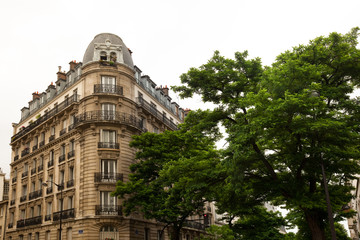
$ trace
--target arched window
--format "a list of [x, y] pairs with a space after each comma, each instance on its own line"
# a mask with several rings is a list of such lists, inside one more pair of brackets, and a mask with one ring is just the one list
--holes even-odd
[[119, 236], [117, 228], [111, 225], [106, 225], [102, 227], [100, 231], [100, 240], [104, 240], [109, 239], [118, 240], [119, 238]]
[[115, 52], [111, 52], [110, 55], [110, 61], [116, 62], [117, 61], [117, 57]]
[[103, 52], [100, 52], [100, 60], [107, 61], [107, 55], [105, 51], [101, 51]]

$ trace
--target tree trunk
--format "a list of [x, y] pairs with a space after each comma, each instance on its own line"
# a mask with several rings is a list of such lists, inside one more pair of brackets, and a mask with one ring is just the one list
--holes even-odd
[[321, 220], [319, 217], [317, 212], [315, 211], [314, 211], [309, 210], [305, 211], [305, 217], [312, 235], [312, 240], [325, 240], [325, 235], [324, 228], [319, 224], [321, 224]]
[[176, 226], [175, 225], [172, 229], [171, 238], [171, 240], [181, 240], [180, 235], [181, 228], [180, 228]]

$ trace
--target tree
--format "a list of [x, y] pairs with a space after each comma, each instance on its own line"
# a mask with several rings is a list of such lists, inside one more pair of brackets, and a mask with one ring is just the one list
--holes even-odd
[[203, 102], [213, 102], [217, 107], [203, 119], [201, 125], [205, 127], [209, 118], [224, 126], [227, 133], [228, 146], [224, 157], [228, 167], [229, 177], [227, 181], [237, 185], [246, 184], [254, 195], [260, 195], [262, 199], [284, 205], [289, 209], [300, 211], [310, 231], [312, 239], [325, 240], [325, 228], [329, 222], [321, 166], [324, 166], [331, 202], [331, 206], [338, 218], [342, 216], [341, 208], [351, 200], [350, 187], [346, 183], [360, 173], [358, 161], [359, 157], [359, 118], [360, 114], [359, 100], [348, 97], [359, 84], [360, 72], [360, 51], [356, 48], [359, 28], [355, 28], [347, 34], [332, 33], [327, 37], [319, 37], [311, 41], [306, 45], [301, 45], [279, 55], [271, 67], [263, 67], [259, 58], [248, 60], [246, 51], [242, 53], [235, 53], [235, 59], [226, 59], [217, 52], [207, 63], [198, 68], [192, 68], [180, 77], [183, 86], [172, 87], [183, 97], [192, 97], [194, 93], [201, 95]]
[[[216, 136], [208, 137], [204, 134], [195, 132], [188, 129], [186, 123], [177, 131], [166, 131], [160, 134], [150, 133], [145, 133], [139, 136], [134, 136], [130, 146], [137, 149], [136, 158], [136, 162], [130, 166], [132, 172], [129, 176], [129, 181], [125, 183], [120, 181], [117, 185], [114, 195], [124, 199], [123, 205], [126, 216], [137, 211], [142, 213], [146, 219], [156, 219], [154, 220], [164, 223], [164, 229], [171, 226], [171, 239], [178, 240], [180, 236], [180, 231], [186, 222], [186, 218], [196, 214], [201, 215], [204, 209], [205, 197], [211, 198], [209, 188], [216, 185], [219, 181], [219, 177], [222, 173], [222, 169], [217, 170], [217, 166], [220, 161], [218, 152], [215, 148], [214, 143]], [[188, 121], [195, 121], [190, 115]]]

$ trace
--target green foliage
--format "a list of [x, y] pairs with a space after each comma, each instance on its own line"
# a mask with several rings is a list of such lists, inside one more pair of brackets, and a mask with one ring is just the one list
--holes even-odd
[[178, 239], [180, 231], [187, 217], [196, 214], [202, 214], [204, 205], [205, 197], [211, 200], [210, 188], [216, 185], [219, 181], [223, 172], [221, 168], [217, 168], [220, 162], [219, 153], [215, 148], [213, 139], [203, 134], [190, 129], [188, 122], [194, 122], [196, 117], [195, 113], [189, 116], [186, 123], [177, 131], [166, 131], [160, 134], [150, 133], [145, 133], [140, 136], [134, 136], [130, 145], [138, 150], [136, 154], [136, 161], [130, 168], [133, 174], [130, 174], [128, 183], [118, 182], [114, 195], [124, 199], [123, 205], [125, 214], [128, 215], [132, 212], [139, 211], [144, 214], [144, 218], [153, 219], [173, 227], [173, 239]]
[[[235, 53], [235, 59], [226, 59], [217, 52], [207, 63], [198, 68], [192, 68], [180, 77], [184, 86], [172, 87], [183, 97], [190, 97], [198, 93], [204, 102], [212, 102], [217, 106], [214, 111], [196, 112], [203, 117], [197, 121], [203, 132], [218, 132], [218, 124], [222, 124], [226, 129], [228, 146], [223, 153], [223, 166], [226, 166], [228, 177], [225, 181], [228, 196], [236, 196], [260, 201], [271, 201], [277, 204], [284, 204], [287, 209], [301, 212], [300, 218], [306, 223], [313, 239], [325, 239], [325, 229], [328, 225], [327, 211], [320, 164], [324, 165], [328, 183], [332, 208], [337, 217], [336, 222], [345, 216], [341, 210], [342, 206], [351, 200], [351, 187], [345, 184], [360, 173], [358, 161], [360, 154], [358, 147], [360, 143], [359, 127], [360, 107], [358, 99], [348, 97], [360, 83], [360, 52], [357, 48], [358, 27], [347, 34], [332, 33], [327, 37], [316, 38], [307, 45], [301, 45], [279, 55], [272, 66], [263, 68], [259, 58], [248, 60], [246, 51], [242, 53]], [[226, 199], [220, 197], [219, 205], [225, 210], [237, 214], [237, 207], [226, 207]], [[247, 193], [242, 196], [237, 194], [243, 190]]]

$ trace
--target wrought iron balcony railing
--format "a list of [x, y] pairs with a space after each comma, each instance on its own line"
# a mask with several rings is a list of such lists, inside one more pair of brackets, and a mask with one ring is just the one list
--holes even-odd
[[50, 221], [51, 219], [51, 214], [48, 214], [47, 216], [46, 214], [44, 220], [46, 221]]
[[51, 135], [49, 138], [49, 142], [53, 141], [55, 139], [55, 135]]
[[203, 224], [195, 221], [187, 220], [185, 220], [183, 224], [184, 227], [187, 227], [196, 229], [201, 230], [205, 230], [206, 227], [208, 227]]
[[38, 145], [37, 144], [32, 147], [32, 151], [34, 151], [38, 149]]
[[23, 202], [27, 200], [27, 195], [24, 195], [20, 197], [20, 202]]
[[28, 175], [28, 171], [26, 171], [22, 173], [22, 178], [29, 176]]
[[98, 215], [109, 215], [118, 216], [122, 216], [122, 207], [119, 205], [96, 205], [95, 208], [95, 214]]
[[42, 164], [38, 166], [38, 172], [39, 172], [43, 170], [43, 165]]
[[29, 194], [29, 200], [31, 200], [42, 196], [42, 189], [39, 190], [35, 191], [34, 191]]
[[97, 172], [96, 174], [95, 172], [94, 181], [97, 182], [103, 182], [116, 183], [118, 181], [123, 181], [123, 174], [119, 173], [111, 173]]
[[94, 93], [108, 93], [112, 94], [123, 95], [123, 87], [118, 85], [110, 84], [97, 84], [95, 85], [94, 86]]
[[75, 124], [74, 126], [74, 124], [70, 124], [68, 127], [68, 131], [72, 131], [70, 130], [74, 129]]
[[53, 188], [52, 187], [48, 187], [46, 190], [46, 193], [49, 194], [53, 192]]
[[147, 130], [142, 125], [141, 120], [133, 115], [126, 113], [115, 111], [104, 111], [100, 110], [98, 111], [91, 111], [80, 114], [76, 116], [76, 126], [77, 126], [88, 123], [97, 122], [109, 122], [128, 125], [131, 126], [141, 129], [141, 130], [146, 132]]
[[41, 147], [45, 145], [45, 140], [44, 140], [39, 143], [39, 147]]
[[17, 177], [13, 177], [12, 179], [12, 183], [15, 183], [17, 181]]
[[66, 133], [66, 128], [65, 128], [61, 130], [59, 134], [61, 136]]
[[62, 214], [60, 213], [62, 212], [61, 211], [53, 213], [53, 221], [57, 221], [60, 220], [60, 214], [61, 216], [62, 215], [61, 217], [62, 220], [70, 218], [74, 218], [75, 216], [75, 210], [73, 207], [72, 209], [64, 210], [63, 209]]
[[19, 159], [19, 155], [17, 155], [14, 157], [14, 161], [18, 160]]
[[20, 228], [25, 227], [25, 221], [23, 218], [22, 220], [18, 220], [17, 222], [17, 226], [15, 227]]
[[119, 143], [113, 142], [98, 142], [98, 148], [106, 148], [115, 149], [119, 149]]
[[68, 107], [74, 103], [79, 101], [80, 100], [80, 96], [76, 94], [73, 95], [67, 98], [62, 102], [39, 118], [31, 124], [20, 131], [11, 138], [11, 142], [13, 142], [18, 139], [20, 138], [35, 128], [40, 124], [51, 118]]
[[61, 162], [65, 161], [66, 157], [66, 155], [64, 154], [60, 156], [59, 157], [59, 163], [61, 163]]
[[52, 160], [51, 159], [48, 163], [48, 168], [53, 166], [54, 165], [54, 161]]
[[73, 150], [69, 152], [68, 153], [68, 159], [69, 159], [75, 156], [75, 151]]
[[24, 148], [26, 149], [22, 150], [21, 155], [21, 157], [23, 157], [30, 153], [30, 149], [28, 148]]
[[26, 219], [25, 220], [25, 226], [28, 226], [40, 224], [42, 223], [42, 216], [36, 216], [38, 217], [34, 217]]
[[67, 185], [66, 183], [67, 188], [74, 186], [74, 179], [67, 181]]
[[160, 121], [164, 123], [166, 125], [171, 129], [173, 130], [177, 130], [177, 127], [175, 123], [174, 123], [161, 112], [159, 111], [153, 106], [141, 97], [137, 97], [137, 102], [141, 107], [154, 116]]

